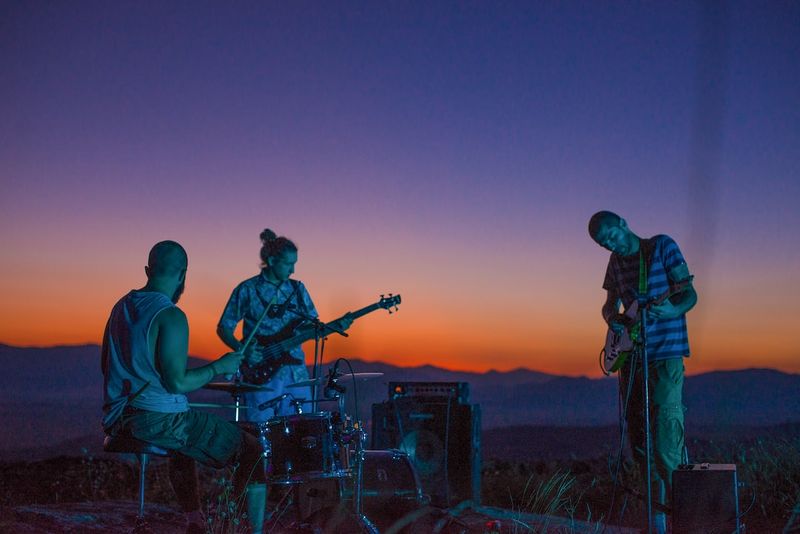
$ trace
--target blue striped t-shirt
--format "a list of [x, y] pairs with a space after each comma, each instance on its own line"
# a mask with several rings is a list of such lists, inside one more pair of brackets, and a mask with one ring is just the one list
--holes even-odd
[[[649, 302], [669, 292], [670, 284], [668, 273], [686, 262], [678, 246], [673, 239], [665, 235], [657, 235], [648, 240], [642, 240], [641, 245], [646, 243], [648, 278], [647, 293]], [[648, 320], [647, 337], [648, 361], [690, 356], [685, 314], [673, 319]], [[639, 253], [624, 257], [612, 252], [607, 268], [603, 288], [615, 292], [620, 298], [626, 310], [637, 298], [639, 286]]]

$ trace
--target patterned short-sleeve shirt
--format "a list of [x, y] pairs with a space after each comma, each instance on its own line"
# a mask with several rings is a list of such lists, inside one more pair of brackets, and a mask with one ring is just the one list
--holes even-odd
[[[241, 320], [243, 323], [243, 337], [247, 338], [267, 306], [272, 304], [280, 306], [290, 299], [289, 304], [297, 305], [301, 299], [305, 313], [313, 317], [318, 317], [318, 313], [304, 284], [298, 281], [292, 282], [287, 280], [277, 285], [267, 280], [263, 272], [240, 283], [233, 291], [219, 321], [219, 326], [227, 330], [233, 331]], [[257, 334], [262, 335], [271, 335], [280, 331], [288, 324], [299, 317], [291, 311], [286, 311], [282, 317], [274, 317], [266, 316], [258, 329]], [[302, 348], [298, 346], [290, 352], [293, 357], [304, 359]], [[295, 283], [297, 288], [295, 294]]]
[[[673, 239], [665, 235], [657, 235], [648, 240], [650, 249], [648, 266], [647, 287], [648, 299], [652, 301], [669, 291], [671, 283], [668, 275], [672, 270], [686, 262], [678, 246]], [[690, 355], [685, 314], [673, 319], [652, 320], [648, 322], [647, 335], [648, 360], [653, 360], [684, 357]], [[625, 310], [637, 299], [639, 287], [639, 255], [623, 256], [612, 252], [607, 268], [603, 288], [615, 292], [620, 298]]]

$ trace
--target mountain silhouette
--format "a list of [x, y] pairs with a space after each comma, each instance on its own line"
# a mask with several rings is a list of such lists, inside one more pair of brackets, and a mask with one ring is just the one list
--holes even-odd
[[[382, 378], [343, 383], [349, 388], [346, 396], [348, 413], [354, 413], [357, 397], [359, 418], [369, 424], [372, 404], [388, 400], [388, 382], [468, 382], [471, 402], [481, 404], [483, 431], [501, 427], [537, 425], [555, 427], [607, 427], [617, 424], [617, 379], [557, 376], [525, 369], [479, 373], [447, 370], [428, 365], [416, 367], [401, 367], [382, 362], [369, 362], [353, 359], [351, 363], [354, 372], [381, 372]], [[9, 452], [53, 450], [54, 445], [64, 444], [64, 452], [79, 452], [80, 438], [97, 435], [97, 444], [103, 439], [100, 424], [102, 397], [102, 377], [99, 366], [100, 347], [96, 345], [62, 346], [41, 348], [17, 347], [0, 344], [0, 364], [4, 371], [0, 378], [0, 416], [4, 430], [0, 435], [0, 457], [7, 457]], [[749, 369], [738, 371], [718, 371], [687, 377], [684, 398], [688, 428], [741, 425], [767, 426], [800, 420], [800, 376], [767, 369]], [[189, 394], [190, 401], [229, 404], [232, 400], [226, 393], [201, 390]], [[216, 413], [232, 418], [233, 410], [214, 409]], [[208, 363], [202, 359], [190, 358], [190, 367]], [[320, 405], [321, 410], [335, 410], [335, 403]], [[326, 373], [331, 364], [324, 364], [318, 374]], [[349, 370], [347, 365], [339, 364], [339, 371]]]

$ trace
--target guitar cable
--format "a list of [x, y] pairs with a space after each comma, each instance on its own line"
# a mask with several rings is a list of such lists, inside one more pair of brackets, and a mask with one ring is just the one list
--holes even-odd
[[357, 423], [361, 426], [361, 424], [358, 409], [358, 398], [356, 381], [355, 373], [350, 361], [345, 358], [338, 358], [335, 364], [336, 366], [340, 362], [344, 362], [347, 366], [352, 377], [353, 398], [354, 406], [354, 411]]

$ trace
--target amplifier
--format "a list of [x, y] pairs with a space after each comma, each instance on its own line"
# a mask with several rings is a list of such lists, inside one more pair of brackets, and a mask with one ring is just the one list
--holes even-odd
[[480, 405], [459, 404], [453, 399], [407, 397], [395, 399], [372, 405], [372, 448], [377, 449], [398, 449], [408, 455], [419, 477], [423, 492], [431, 497], [431, 505], [448, 508], [469, 499], [476, 505], [480, 503], [481, 450], [480, 445], [481, 430]]
[[673, 533], [678, 534], [727, 534], [740, 532], [738, 498], [738, 485], [735, 464], [716, 464], [703, 463], [680, 465], [673, 473]]
[[410, 397], [421, 398], [428, 398], [451, 399], [455, 400], [460, 404], [469, 404], [469, 383], [465, 382], [389, 382], [388, 393], [389, 400]]

